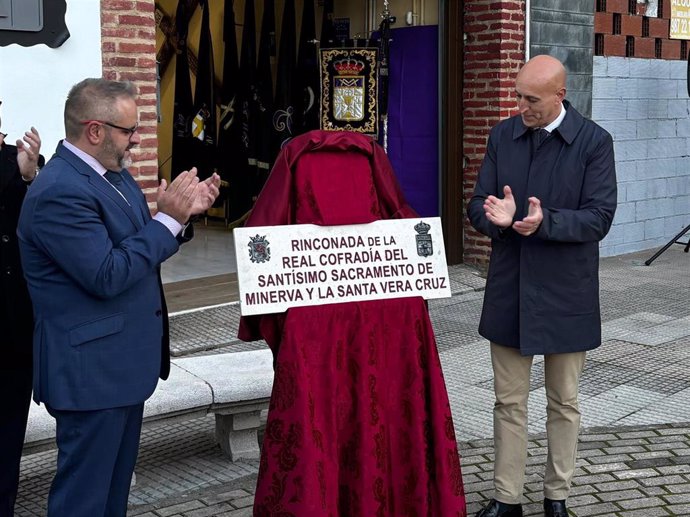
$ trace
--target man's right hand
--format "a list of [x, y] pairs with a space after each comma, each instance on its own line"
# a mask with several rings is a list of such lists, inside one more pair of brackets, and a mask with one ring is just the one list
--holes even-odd
[[165, 179], [161, 180], [161, 184], [158, 188], [157, 205], [158, 211], [163, 213], [171, 217], [183, 225], [190, 219], [196, 198], [199, 181], [196, 168], [193, 168], [189, 171], [183, 171], [168, 185]]
[[491, 195], [487, 197], [484, 203], [484, 208], [485, 214], [488, 220], [495, 225], [501, 228], [508, 228], [513, 224], [513, 220], [516, 210], [516, 204], [510, 187], [506, 185], [503, 189], [504, 198], [500, 199], [495, 196]]

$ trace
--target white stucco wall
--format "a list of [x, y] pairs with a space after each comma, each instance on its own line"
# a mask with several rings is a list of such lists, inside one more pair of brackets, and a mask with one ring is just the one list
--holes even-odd
[[618, 208], [610, 234], [602, 241], [601, 252], [605, 257], [658, 247], [664, 244], [690, 223], [690, 103], [686, 83], [686, 61], [594, 56], [592, 119], [613, 134], [618, 184]]
[[43, 44], [25, 48], [15, 44], [0, 48], [0, 99], [3, 103], [0, 109], [1, 131], [8, 134], [7, 141], [13, 143], [32, 125], [38, 129], [43, 141], [42, 154], [48, 158], [52, 155], [59, 140], [64, 137], [63, 111], [65, 98], [72, 85], [86, 77], [100, 77], [102, 72], [100, 6], [100, 0], [67, 0], [66, 23], [71, 36], [60, 48], [52, 49]]

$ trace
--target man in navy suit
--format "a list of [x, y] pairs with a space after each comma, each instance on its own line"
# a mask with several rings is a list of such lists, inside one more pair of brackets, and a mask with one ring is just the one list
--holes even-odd
[[74, 86], [67, 97], [64, 115], [66, 136], [25, 197], [18, 228], [21, 257], [34, 308], [34, 399], [44, 403], [57, 422], [58, 465], [48, 499], [48, 517], [121, 517], [125, 516], [130, 483], [137, 456], [144, 402], [153, 393], [159, 376], [165, 380], [169, 371], [169, 349], [166, 309], [160, 277], [160, 264], [178, 250], [187, 220], [209, 208], [218, 194], [219, 177], [215, 174], [204, 182], [198, 180], [195, 169], [181, 173], [169, 186], [163, 179], [157, 193], [157, 213], [152, 219], [143, 193], [125, 167], [130, 163], [130, 149], [140, 142], [135, 88], [131, 83], [88, 78]]
[[16, 231], [22, 201], [43, 159], [39, 154], [41, 139], [35, 128], [30, 128], [16, 146], [5, 144], [5, 135], [0, 132], [0, 327], [3, 331], [0, 348], [2, 359], [0, 363], [0, 391], [3, 409], [0, 423], [0, 517], [12, 517], [17, 493], [20, 463], [31, 396], [32, 375], [31, 358], [33, 324], [31, 303], [21, 267]]

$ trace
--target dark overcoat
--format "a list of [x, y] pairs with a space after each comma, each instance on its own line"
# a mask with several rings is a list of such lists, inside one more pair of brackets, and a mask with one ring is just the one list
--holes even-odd
[[[612, 137], [603, 129], [580, 114], [565, 100], [566, 115], [560, 126], [538, 147], [530, 129], [524, 125], [520, 116], [515, 116], [500, 123], [491, 130], [485, 155], [467, 211], [473, 227], [493, 240], [479, 333], [496, 344], [519, 348], [522, 355], [578, 352], [596, 348], [601, 342], [598, 268], [599, 264], [599, 243], [610, 229], [617, 204], [617, 190]], [[491, 194], [502, 198], [504, 185], [511, 186], [517, 207], [515, 221], [527, 216], [529, 196], [537, 197], [541, 202], [543, 220], [537, 232], [529, 237], [523, 237], [511, 228], [502, 231], [486, 219], [483, 208], [484, 199]]]
[[2, 357], [3, 366], [11, 368], [31, 366], [33, 323], [31, 302], [21, 266], [16, 231], [21, 206], [29, 185], [22, 180], [17, 163], [17, 150], [15, 146], [2, 144], [0, 148], [0, 326], [2, 333], [0, 340], [0, 353]]

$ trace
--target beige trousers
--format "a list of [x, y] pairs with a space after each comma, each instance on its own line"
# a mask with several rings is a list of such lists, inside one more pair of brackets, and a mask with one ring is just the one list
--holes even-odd
[[[516, 504], [521, 502], [527, 457], [527, 406], [530, 384], [530, 374], [533, 356], [521, 356], [519, 350], [491, 343], [491, 352], [494, 377], [494, 387], [496, 399], [494, 410], [494, 432], [495, 462], [494, 473], [495, 499], [503, 503]], [[565, 500], [568, 496], [575, 465], [580, 419], [578, 401], [579, 380], [585, 362], [586, 352], [544, 355], [545, 382], [547, 401], [547, 420], [546, 424], [548, 451], [544, 481], [544, 497], [556, 500]]]

